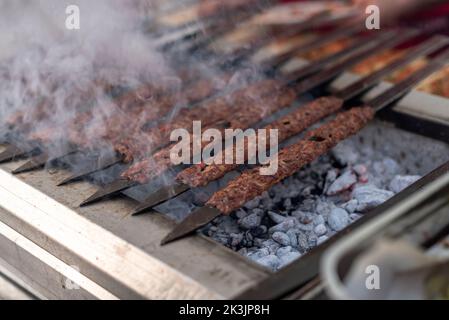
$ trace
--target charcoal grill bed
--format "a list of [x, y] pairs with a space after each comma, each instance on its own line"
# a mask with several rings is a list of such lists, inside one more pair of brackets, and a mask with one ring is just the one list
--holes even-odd
[[[244, 257], [201, 235], [191, 237], [164, 247], [159, 246], [160, 241], [175, 224], [160, 214], [132, 217], [126, 214], [136, 205], [134, 201], [121, 197], [80, 209], [78, 204], [96, 189], [86, 181], [62, 187], [56, 187], [57, 182], [61, 180], [68, 172], [41, 170], [14, 176], [9, 173], [21, 163], [14, 162], [0, 165], [0, 259], [0, 272], [16, 277], [29, 291], [41, 298], [58, 299], [65, 298], [88, 299], [221, 299], [244, 298], [279, 298], [305, 285], [294, 297], [303, 297], [320, 286], [317, 277], [319, 260], [323, 250], [338, 238], [359, 224], [358, 222], [288, 267], [275, 274], [253, 263]], [[382, 116], [402, 125], [447, 142], [449, 108], [434, 107], [436, 101], [444, 105], [449, 104], [449, 100], [422, 93], [412, 92], [409, 96], [399, 102], [397, 106]], [[422, 114], [416, 114], [417, 104], [425, 103], [434, 113], [429, 115], [421, 106]], [[426, 180], [430, 181], [447, 171], [447, 166]], [[375, 211], [379, 214], [390, 206], [390, 201]]]

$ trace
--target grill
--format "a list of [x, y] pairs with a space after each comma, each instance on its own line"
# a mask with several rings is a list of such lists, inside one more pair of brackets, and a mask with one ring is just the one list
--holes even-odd
[[[447, 127], [445, 122], [435, 118], [448, 103], [446, 98], [415, 91], [408, 93], [422, 81], [443, 68], [448, 61], [447, 38], [438, 36], [431, 37], [414, 30], [392, 30], [365, 33], [351, 13], [336, 14], [335, 9], [316, 12], [292, 26], [277, 26], [231, 52], [211, 52], [211, 48], [230, 25], [226, 19], [210, 18], [162, 32], [151, 25], [149, 29], [157, 36], [157, 48], [179, 60], [183, 55], [194, 54], [221, 71], [212, 78], [198, 79], [198, 72], [185, 73], [181, 70], [177, 73], [184, 81], [179, 90], [170, 82], [159, 87], [152, 84], [133, 89], [111, 87], [107, 82], [98, 85], [112, 96], [118, 108], [107, 122], [111, 127], [93, 126], [88, 133], [82, 132], [95, 108], [75, 116], [61, 129], [64, 143], [55, 148], [53, 127], [31, 131], [23, 113], [11, 119], [1, 159], [1, 202], [0, 218], [6, 256], [3, 267], [10, 270], [19, 269], [24, 260], [34, 266], [28, 273], [36, 275], [51, 271], [80, 284], [81, 290], [67, 290], [67, 283], [54, 282], [45, 289], [42, 283], [32, 283], [50, 297], [103, 298], [256, 298], [303, 297], [320, 285], [318, 262], [324, 250], [341, 237], [366, 223], [401, 201], [407, 201], [412, 194], [447, 172]], [[355, 213], [365, 209], [354, 209], [351, 222], [332, 227], [331, 237], [313, 240], [294, 234], [296, 245], [287, 231], [280, 228], [295, 219], [303, 226], [316, 225], [301, 207], [305, 200], [327, 194], [328, 205], [367, 177], [363, 167], [353, 167], [336, 158], [336, 147], [341, 141], [343, 155], [349, 155], [344, 147], [370, 148], [385, 158], [394, 155], [405, 173], [425, 175], [409, 188], [392, 197], [384, 194], [383, 204], [369, 205], [362, 216]], [[176, 128], [189, 126], [193, 120], [201, 120], [208, 128], [279, 128], [281, 144], [279, 172], [271, 176], [259, 176], [258, 167], [229, 165], [174, 167], [170, 161], [169, 133]], [[397, 58], [364, 77], [355, 76], [350, 70], [357, 64], [417, 37], [427, 38]], [[250, 59], [254, 53], [272, 43], [273, 39], [288, 39], [300, 36], [317, 28], [322, 29], [320, 36], [293, 46], [284, 52], [257, 63]], [[300, 67], [288, 71], [290, 59], [350, 38], [349, 44], [311, 61], [299, 60]], [[311, 177], [317, 182], [299, 194], [274, 201], [280, 184], [298, 183]], [[426, 65], [415, 69], [394, 85], [380, 82], [386, 77], [426, 56]], [[248, 76], [243, 84], [229, 85], [236, 70], [257, 69], [256, 77]], [[423, 156], [411, 156], [413, 141], [430, 145]], [[287, 253], [288, 261], [279, 260], [270, 250], [273, 244]], [[231, 24], [244, 24], [249, 15], [234, 15]], [[250, 248], [258, 246], [269, 253], [260, 257]], [[189, 107], [176, 113], [178, 99]], [[412, 159], [432, 159], [419, 166]], [[44, 102], [35, 109], [52, 111]], [[101, 145], [105, 140], [111, 142], [113, 151]], [[251, 216], [264, 221], [252, 226]], [[150, 111], [144, 109], [150, 99], [153, 104]], [[401, 139], [410, 141], [409, 145], [400, 146]], [[419, 107], [424, 104], [429, 106], [427, 113]], [[156, 121], [169, 114], [164, 123]], [[271, 240], [271, 244], [260, 244], [262, 240]], [[198, 230], [195, 237], [184, 238]], [[301, 248], [301, 239], [309, 243]], [[128, 122], [139, 129], [133, 131]]]

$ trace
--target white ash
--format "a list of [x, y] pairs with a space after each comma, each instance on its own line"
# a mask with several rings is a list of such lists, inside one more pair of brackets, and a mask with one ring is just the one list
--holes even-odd
[[[229, 217], [220, 217], [203, 230], [205, 234], [263, 266], [274, 271], [284, 267], [317, 246], [323, 243], [371, 210], [408, 186], [443, 163], [449, 155], [449, 147], [445, 144], [393, 128], [386, 124], [376, 121], [356, 136], [342, 143], [329, 154], [322, 157], [293, 176], [274, 187], [263, 195], [247, 204]], [[417, 144], [421, 146], [419, 153], [414, 149]]]

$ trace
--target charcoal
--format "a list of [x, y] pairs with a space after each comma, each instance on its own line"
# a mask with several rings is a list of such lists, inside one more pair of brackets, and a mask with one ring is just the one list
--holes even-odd
[[301, 255], [299, 252], [288, 252], [288, 253], [280, 257], [280, 263], [278, 267], [279, 268], [285, 267], [286, 266], [290, 264], [302, 256]]
[[336, 179], [329, 187], [327, 191], [327, 195], [335, 195], [343, 192], [348, 190], [354, 185], [357, 183], [357, 178], [355, 174], [351, 171], [346, 171], [346, 172]]
[[280, 247], [280, 245], [272, 239], [267, 239], [269, 240], [264, 241], [263, 245], [268, 249], [271, 254], [274, 254]]
[[263, 248], [249, 253], [248, 254], [247, 256], [252, 260], [256, 261], [264, 257], [269, 255], [270, 253], [270, 252], [267, 248]]
[[311, 233], [310, 235], [309, 233], [308, 240], [308, 244], [310, 248], [312, 248], [316, 247], [318, 242], [318, 238], [315, 234]]
[[255, 237], [258, 237], [263, 235], [267, 233], [268, 229], [265, 225], [261, 225], [257, 227], [250, 230], [251, 234]]
[[239, 219], [241, 219], [247, 216], [248, 214], [248, 212], [244, 211], [246, 210], [240, 209], [236, 212], [236, 217]]
[[272, 254], [270, 255], [269, 255], [257, 260], [258, 263], [274, 271], [277, 270], [281, 263], [281, 262], [277, 256]]
[[309, 244], [307, 236], [303, 233], [299, 233], [297, 237], [298, 244], [298, 248], [300, 252], [304, 253], [308, 251], [309, 249]]
[[292, 251], [292, 247], [290, 246], [285, 246], [287, 247], [282, 247], [277, 250], [276, 255], [280, 258], [284, 255]]
[[327, 233], [327, 229], [325, 225], [323, 224], [319, 224], [321, 225], [317, 225], [314, 229], [315, 234], [319, 237], [325, 235]]
[[333, 149], [332, 154], [337, 161], [340, 165], [345, 166], [350, 164], [354, 164], [358, 161], [359, 157], [358, 153], [355, 151], [353, 147], [347, 144], [341, 144], [339, 145]]
[[235, 234], [237, 233], [234, 233], [230, 234], [230, 244], [232, 247], [236, 247], [243, 241], [244, 235], [241, 233]]
[[377, 188], [371, 185], [367, 185], [365, 186], [358, 186], [353, 190], [352, 195], [358, 202], [357, 211], [361, 212], [365, 212], [376, 207], [386, 201], [394, 195], [394, 193], [390, 191]]
[[322, 224], [326, 223], [325, 222], [325, 218], [324, 220], [323, 216], [319, 215], [315, 215], [314, 218], [313, 222], [315, 226]]
[[297, 233], [294, 229], [291, 229], [286, 232], [286, 233], [289, 237], [290, 238], [290, 242], [291, 246], [296, 247], [298, 246]]
[[[431, 156], [432, 150], [422, 155], [413, 153], [413, 158], [399, 153], [403, 144], [402, 134], [398, 137], [395, 130], [392, 138], [386, 133], [392, 133], [390, 128], [384, 128], [381, 132], [374, 130], [344, 142], [331, 152], [331, 156], [324, 156], [294, 175], [263, 194], [259, 199], [246, 205], [231, 216], [235, 228], [231, 228], [228, 221], [222, 226], [223, 220], [217, 219], [210, 228], [206, 229], [207, 234], [245, 255], [258, 263], [263, 257], [262, 264], [272, 270], [278, 270], [315, 247], [322, 244], [351, 223], [361, 219], [365, 213], [385, 201], [417, 179], [419, 177], [404, 175], [409, 172], [424, 174], [434, 167], [439, 158], [438, 156]], [[255, 224], [242, 223], [244, 219], [254, 214]], [[373, 148], [373, 140], [377, 140], [377, 145]], [[449, 148], [445, 147], [446, 153], [449, 157]], [[341, 184], [346, 179], [350, 182]], [[273, 240], [273, 235], [280, 243]], [[242, 241], [236, 245], [242, 236]], [[226, 227], [224, 233], [222, 227]]]
[[258, 207], [260, 203], [261, 199], [262, 198], [258, 197], [254, 199], [255, 200], [250, 201], [243, 206], [247, 209], [254, 209]]
[[273, 222], [277, 224], [279, 224], [285, 221], [286, 219], [286, 217], [278, 214], [272, 211], [270, 211], [269, 210], [268, 215]]
[[368, 169], [365, 165], [359, 164], [360, 165], [355, 165], [353, 168], [353, 170], [359, 177], [367, 175], [368, 171]]
[[298, 222], [295, 218], [287, 218], [285, 221], [272, 227], [269, 229], [269, 233], [280, 232], [286, 232], [291, 229], [297, 226]]
[[355, 199], [353, 199], [343, 204], [341, 207], [349, 213], [354, 213], [357, 209], [358, 205], [358, 201]]
[[349, 217], [348, 213], [344, 210], [340, 208], [336, 208], [331, 211], [331, 212], [328, 219], [328, 223], [331, 228], [335, 231], [340, 231], [346, 227], [349, 223]]
[[404, 176], [396, 175], [389, 185], [389, 190], [390, 190], [395, 193], [398, 193], [402, 191], [417, 181], [422, 177], [418, 176]]
[[238, 222], [241, 227], [245, 229], [250, 229], [258, 227], [261, 223], [262, 219], [262, 217], [260, 214], [256, 213], [253, 213], [239, 220], [239, 222]]
[[291, 245], [290, 238], [286, 233], [280, 232], [274, 232], [272, 235], [272, 239], [278, 243], [284, 246], [288, 246]]

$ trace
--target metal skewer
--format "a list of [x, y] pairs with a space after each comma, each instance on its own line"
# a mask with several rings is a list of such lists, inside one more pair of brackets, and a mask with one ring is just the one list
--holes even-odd
[[[446, 65], [449, 58], [449, 49], [447, 49], [427, 64], [427, 65], [396, 85], [389, 89], [385, 92], [367, 102], [366, 105], [372, 108], [377, 112], [390, 105], [402, 97], [406, 94], [422, 81]], [[191, 214], [161, 241], [161, 245], [163, 245], [188, 235], [210, 222], [222, 214], [221, 211], [213, 207], [206, 206], [199, 209]]]
[[[424, 56], [441, 48], [447, 44], [448, 40], [445, 38], [437, 36], [423, 43], [413, 50], [410, 50], [407, 54], [377, 71], [359, 80], [335, 93], [334, 96], [340, 99], [344, 102], [351, 100], [380, 82], [385, 77], [399, 69], [406, 66], [417, 58]], [[189, 185], [179, 182], [175, 182], [174, 184], [162, 187], [147, 198], [131, 212], [135, 215], [142, 213], [166, 201], [176, 197], [191, 189]]]
[[[360, 43], [345, 50], [348, 53], [346, 58], [341, 62], [339, 58], [336, 65], [312, 77], [313, 81], [306, 80], [294, 85], [298, 95], [302, 95], [310, 90], [327, 82], [345, 70], [350, 66], [355, 64], [370, 56], [374, 47], [379, 47], [385, 49], [393, 47], [407, 39], [416, 36], [416, 31], [409, 31], [400, 35], [396, 32], [389, 32], [382, 34], [373, 41], [365, 43], [360, 49]], [[99, 190], [93, 195], [86, 200], [82, 202], [83, 206], [117, 194], [129, 188], [139, 185], [139, 182], [132, 182], [126, 179], [121, 178], [105, 186]], [[330, 59], [326, 58], [322, 61], [318, 61], [312, 64], [315, 67], [305, 66], [309, 70], [320, 70], [328, 65]], [[285, 82], [287, 84], [291, 83], [297, 78], [297, 74], [303, 75], [305, 73], [300, 70], [295, 72], [292, 76], [288, 76]], [[342, 53], [335, 54], [340, 57]]]

